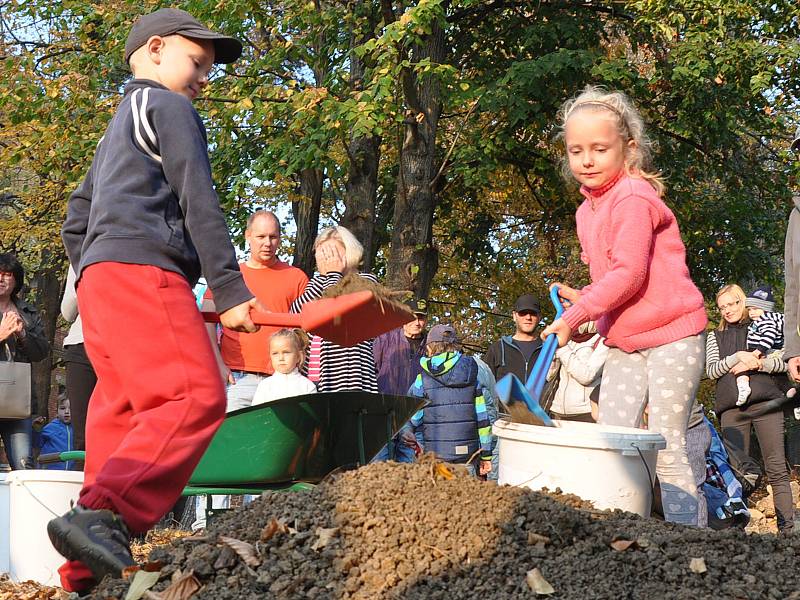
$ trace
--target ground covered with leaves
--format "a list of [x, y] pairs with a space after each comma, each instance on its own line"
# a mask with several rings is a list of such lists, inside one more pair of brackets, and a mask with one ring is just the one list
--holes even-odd
[[344, 473], [306, 493], [268, 493], [246, 507], [221, 517], [202, 535], [182, 538], [152, 550], [145, 571], [130, 573], [127, 580], [104, 581], [92, 599], [124, 599], [134, 585], [133, 598], [152, 600], [296, 598], [343, 599], [531, 598], [537, 595], [584, 600], [595, 598], [661, 598], [800, 599], [800, 538], [691, 529], [625, 513], [597, 511], [575, 497], [531, 492], [482, 482], [433, 461], [412, 465], [381, 463]]

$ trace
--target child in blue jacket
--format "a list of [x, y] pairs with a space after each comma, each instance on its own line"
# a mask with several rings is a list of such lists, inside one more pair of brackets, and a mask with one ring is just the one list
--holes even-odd
[[[57, 453], [74, 450], [74, 439], [69, 400], [65, 394], [60, 394], [56, 417], [39, 431], [34, 433], [34, 446], [39, 449], [39, 454]], [[45, 465], [41, 468], [59, 470], [75, 470], [74, 461], [68, 461]]]
[[453, 327], [448, 325], [436, 325], [429, 332], [426, 342], [426, 356], [419, 360], [423, 370], [409, 390], [409, 395], [428, 399], [429, 403], [411, 418], [411, 424], [421, 444], [426, 451], [431, 451], [444, 461], [469, 465], [472, 472], [485, 477], [491, 470], [492, 449], [491, 416], [486, 404], [489, 393], [478, 380], [478, 366], [474, 359], [460, 352], [460, 345]]

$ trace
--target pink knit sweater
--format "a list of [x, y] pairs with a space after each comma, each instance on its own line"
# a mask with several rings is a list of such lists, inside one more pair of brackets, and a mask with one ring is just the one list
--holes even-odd
[[607, 337], [607, 344], [628, 352], [660, 346], [702, 332], [707, 323], [702, 295], [690, 278], [683, 244], [675, 217], [648, 182], [642, 179], [623, 176], [607, 190], [580, 189], [586, 199], [576, 212], [577, 232], [582, 248], [581, 259], [589, 265], [592, 283], [582, 289], [579, 301], [563, 313], [563, 319], [573, 330], [586, 321], [596, 320], [599, 333]]

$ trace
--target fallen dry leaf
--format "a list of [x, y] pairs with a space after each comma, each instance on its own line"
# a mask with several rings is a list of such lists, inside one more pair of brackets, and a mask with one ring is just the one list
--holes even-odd
[[444, 464], [440, 463], [436, 463], [435, 470], [436, 474], [447, 480], [451, 480], [455, 477], [451, 470], [447, 468]]
[[171, 585], [159, 595], [161, 600], [187, 600], [193, 596], [201, 587], [200, 583], [194, 575], [193, 571], [188, 571], [184, 573], [177, 571], [173, 573]]
[[225, 536], [220, 536], [219, 540], [234, 550], [246, 564], [251, 567], [258, 567], [261, 563], [261, 559], [257, 556], [256, 551], [253, 545], [237, 539]]
[[135, 575], [141, 568], [138, 564], [136, 564], [124, 568], [121, 573], [121, 579], [126, 580], [132, 579]]
[[615, 551], [622, 552], [636, 546], [636, 541], [632, 540], [619, 539], [611, 542], [610, 541], [610, 545]]
[[541, 572], [537, 567], [527, 573], [526, 577], [526, 581], [530, 589], [538, 595], [549, 595], [555, 593], [555, 589], [545, 580]]
[[318, 538], [312, 546], [312, 550], [317, 550], [326, 547], [332, 539], [336, 537], [338, 533], [338, 528], [324, 528], [318, 527], [315, 532]]
[[707, 572], [707, 568], [703, 557], [696, 557], [690, 559], [689, 569], [694, 573], [701, 574]]
[[262, 529], [260, 536], [260, 542], [266, 542], [277, 534], [282, 533], [289, 533], [290, 528], [282, 522], [274, 518]]
[[124, 600], [139, 600], [143, 597], [145, 592], [154, 586], [158, 582], [160, 575], [160, 571], [150, 571], [138, 570], [132, 577], [131, 582]]
[[528, 532], [528, 536], [527, 540], [529, 545], [533, 545], [541, 543], [542, 544], [548, 544], [552, 541], [549, 537], [533, 532]]

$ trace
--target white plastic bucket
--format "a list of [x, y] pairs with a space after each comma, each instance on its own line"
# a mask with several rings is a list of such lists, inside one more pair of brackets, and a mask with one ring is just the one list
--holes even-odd
[[493, 425], [493, 433], [498, 436], [499, 450], [499, 484], [526, 487], [535, 490], [546, 488], [552, 491], [557, 488], [592, 502], [597, 509], [620, 509], [646, 516], [650, 516], [653, 481], [658, 450], [666, 448], [666, 442], [661, 434], [639, 429], [568, 421], [556, 421], [556, 427], [529, 425], [499, 420]]
[[19, 582], [30, 580], [46, 585], [59, 586], [60, 582], [57, 570], [65, 560], [52, 546], [45, 528], [49, 520], [66, 512], [71, 508], [71, 503], [77, 501], [83, 482], [83, 473], [76, 471], [46, 470], [21, 470], [9, 473], [0, 485], [6, 491], [0, 490], [0, 499], [6, 492], [8, 499], [8, 527], [4, 535], [8, 535], [8, 571], [12, 580]]
[[4, 484], [8, 473], [0, 473], [0, 574], [9, 573], [9, 544], [10, 540], [9, 501], [9, 486]]

